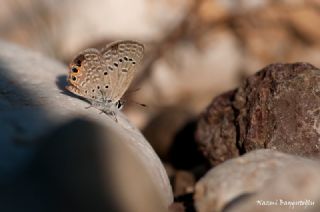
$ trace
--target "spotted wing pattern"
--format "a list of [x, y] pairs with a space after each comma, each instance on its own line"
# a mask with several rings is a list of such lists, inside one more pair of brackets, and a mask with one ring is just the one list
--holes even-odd
[[123, 95], [128, 88], [132, 81], [138, 66], [140, 64], [143, 57], [144, 49], [143, 45], [137, 42], [133, 41], [121, 41], [119, 42], [112, 43], [105, 48], [101, 52], [103, 60], [101, 60], [105, 63], [105, 67], [108, 74], [111, 89], [108, 91], [110, 92], [106, 94], [113, 102], [117, 102]]
[[134, 76], [135, 72], [143, 57], [144, 48], [142, 44], [134, 41], [119, 41], [110, 44], [100, 51], [96, 49], [88, 49], [81, 52], [74, 58], [70, 64], [70, 69], [68, 79], [69, 84], [66, 88], [73, 93], [83, 97], [92, 102], [106, 103], [104, 102], [115, 103], [120, 99], [128, 88]]

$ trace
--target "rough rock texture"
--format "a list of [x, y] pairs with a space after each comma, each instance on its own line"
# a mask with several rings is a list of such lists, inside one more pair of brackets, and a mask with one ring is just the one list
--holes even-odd
[[[258, 206], [256, 200], [286, 200], [290, 201], [301, 200], [310, 200], [316, 203], [320, 200], [320, 193], [319, 189], [320, 183], [320, 166], [318, 162], [297, 156], [282, 153], [272, 150], [256, 150], [238, 158], [229, 160], [211, 169], [196, 185], [194, 200], [197, 211], [201, 212], [226, 210], [237, 211], [274, 211], [273, 208]], [[287, 205], [282, 207], [274, 207], [279, 211], [288, 207]], [[318, 204], [312, 207], [312, 211], [317, 211], [315, 207], [319, 208]], [[300, 206], [299, 209], [302, 210], [305, 208]]]
[[213, 164], [217, 164], [222, 162], [230, 158], [235, 157], [239, 155], [239, 151], [236, 146], [237, 135], [236, 131], [236, 127], [234, 124], [236, 115], [232, 106], [232, 97], [234, 94], [233, 90], [220, 96], [214, 99], [214, 100], [202, 116], [202, 119], [198, 123], [198, 127], [196, 137], [197, 141], [199, 145], [200, 149], [206, 158]]
[[[158, 157], [140, 132], [132, 125], [128, 121], [121, 113], [118, 113], [118, 123], [116, 123], [108, 116], [93, 108], [85, 109], [88, 105], [88, 103], [72, 96], [64, 90], [67, 68], [58, 62], [44, 57], [36, 53], [25, 50], [11, 44], [0, 42], [0, 171], [0, 180], [1, 186], [5, 186], [11, 183], [13, 179], [19, 178], [32, 164], [39, 146], [35, 141], [44, 141], [51, 140], [49, 134], [55, 129], [67, 123], [76, 118], [80, 118], [100, 125], [109, 133], [101, 139], [106, 143], [111, 143], [117, 141], [126, 148], [129, 149], [142, 167], [147, 178], [151, 178], [152, 183], [160, 194], [159, 202], [169, 205], [173, 201], [171, 188], [165, 170]], [[90, 153], [90, 147], [87, 153], [85, 148], [78, 150], [76, 144], [71, 142], [75, 138], [71, 137], [61, 137], [51, 142], [58, 142], [63, 138], [68, 148], [64, 151], [80, 155], [84, 158]], [[91, 137], [78, 137], [82, 141], [87, 138], [86, 143], [94, 142], [94, 133]], [[77, 175], [80, 179], [74, 183], [74, 187], [81, 186], [83, 181], [82, 177]], [[57, 160], [60, 153], [58, 147], [56, 152], [52, 153]], [[118, 148], [117, 154], [120, 159], [123, 152]], [[75, 136], [83, 132], [72, 131]], [[138, 181], [131, 180], [131, 183], [139, 185]], [[105, 169], [96, 164], [98, 169]], [[79, 165], [75, 163], [71, 167]], [[103, 148], [99, 145], [98, 149]]]
[[220, 96], [213, 100], [211, 104], [203, 115], [199, 122], [196, 137], [204, 154], [210, 160], [212, 164], [217, 164], [227, 159], [252, 150], [264, 148], [276, 149], [284, 152], [311, 157], [320, 157], [320, 132], [319, 128], [320, 124], [319, 116], [320, 94], [320, 70], [312, 65], [305, 63], [297, 63], [293, 64], [276, 64], [270, 65], [249, 78], [236, 90]]

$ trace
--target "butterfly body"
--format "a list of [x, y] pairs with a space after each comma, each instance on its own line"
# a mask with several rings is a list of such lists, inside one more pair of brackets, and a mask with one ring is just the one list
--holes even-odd
[[108, 114], [115, 115], [115, 111], [121, 108], [122, 104], [120, 100], [132, 81], [138, 66], [142, 61], [144, 49], [143, 45], [135, 41], [119, 41], [110, 44], [101, 50], [93, 49], [87, 49], [81, 52], [74, 58], [70, 64], [70, 71], [67, 80], [69, 84], [66, 89], [73, 93], [86, 99], [90, 102], [92, 106]]
[[92, 101], [91, 104], [94, 107], [103, 112], [107, 114], [112, 114], [114, 111], [119, 110], [122, 108], [122, 104], [120, 100], [116, 101], [118, 102], [114, 102], [111, 100], [105, 99], [107, 100], [101, 101]]

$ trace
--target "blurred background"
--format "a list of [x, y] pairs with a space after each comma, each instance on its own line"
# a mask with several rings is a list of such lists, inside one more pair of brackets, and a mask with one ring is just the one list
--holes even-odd
[[[191, 192], [198, 173], [202, 173], [197, 161], [203, 160], [197, 152], [192, 133], [198, 116], [212, 100], [216, 96], [224, 92], [237, 87], [243, 79], [271, 63], [282, 62], [307, 62], [320, 67], [320, 0], [314, 0], [179, 0], [92, 0], [88, 1], [54, 0], [0, 0], [0, 38], [34, 50], [67, 64], [81, 50], [91, 47], [101, 48], [111, 41], [126, 39], [138, 40], [146, 45], [146, 53], [144, 62], [128, 92], [128, 98], [147, 105], [146, 109], [130, 102], [124, 107], [124, 111], [132, 122], [141, 129], [148, 140], [165, 163], [169, 175], [173, 180], [175, 196]], [[177, 153], [180, 147], [184, 147], [184, 153]], [[190, 157], [193, 153], [197, 156]]]

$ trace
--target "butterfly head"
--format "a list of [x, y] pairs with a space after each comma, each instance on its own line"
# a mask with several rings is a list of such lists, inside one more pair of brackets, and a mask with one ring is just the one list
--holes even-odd
[[92, 106], [108, 114], [118, 110], [121, 110], [123, 107], [124, 103], [120, 100], [113, 102], [113, 101], [109, 99], [110, 100], [97, 101], [93, 101], [91, 102]]
[[119, 110], [121, 110], [123, 108], [124, 102], [123, 102], [120, 100], [115, 103], [115, 107]]

